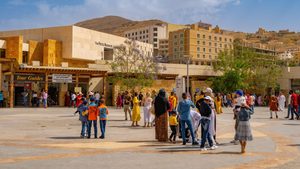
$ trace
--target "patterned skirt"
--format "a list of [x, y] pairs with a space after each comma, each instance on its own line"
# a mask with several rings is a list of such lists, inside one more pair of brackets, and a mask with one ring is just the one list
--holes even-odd
[[252, 133], [251, 131], [250, 122], [248, 121], [240, 121], [239, 120], [238, 125], [235, 136], [235, 140], [244, 141], [252, 141], [253, 139]]
[[165, 113], [155, 118], [155, 125], [156, 139], [161, 142], [165, 142], [168, 141], [168, 112]]

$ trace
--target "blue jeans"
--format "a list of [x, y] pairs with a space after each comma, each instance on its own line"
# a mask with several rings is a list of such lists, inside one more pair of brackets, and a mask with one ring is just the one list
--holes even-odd
[[[291, 119], [294, 119], [294, 113], [297, 117], [298, 119], [298, 113], [296, 109], [292, 106], [291, 107]], [[298, 107], [297, 106], [297, 108], [298, 108]]]
[[291, 113], [291, 107], [292, 107], [289, 103], [287, 113], [287, 118], [289, 118]]
[[101, 134], [101, 138], [105, 138], [105, 132], [106, 124], [106, 120], [100, 120], [100, 126]]
[[203, 130], [202, 133], [203, 131], [202, 135], [200, 148], [204, 148], [207, 138], [210, 146], [210, 147], [213, 146], [213, 142], [211, 138], [211, 136], [209, 132], [209, 130], [210, 120], [208, 119], [201, 119], [200, 122], [202, 126]]
[[181, 134], [182, 132], [181, 136], [182, 134], [183, 143], [186, 143], [185, 127], [185, 125], [186, 123], [188, 127], [192, 137], [192, 143], [196, 142], [195, 141], [194, 130], [193, 132], [192, 121], [190, 120], [180, 120], [181, 124]]
[[94, 131], [94, 137], [97, 138], [97, 120], [92, 120], [88, 121], [88, 138], [90, 138], [91, 134], [91, 129], [93, 123]]
[[87, 126], [88, 125], [87, 122], [80, 122], [82, 123], [81, 136], [84, 137], [86, 132]]
[[251, 109], [254, 114], [254, 105], [251, 105], [250, 107], [250, 111]]
[[47, 106], [47, 99], [43, 99], [42, 102], [43, 100], [43, 105], [45, 109]]

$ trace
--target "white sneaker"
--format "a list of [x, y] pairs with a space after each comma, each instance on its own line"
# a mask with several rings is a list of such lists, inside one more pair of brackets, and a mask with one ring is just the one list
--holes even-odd
[[204, 147], [205, 148], [200, 148], [200, 151], [206, 151], [208, 150]]
[[218, 146], [214, 145], [208, 149], [213, 150], [214, 150], [218, 148]]

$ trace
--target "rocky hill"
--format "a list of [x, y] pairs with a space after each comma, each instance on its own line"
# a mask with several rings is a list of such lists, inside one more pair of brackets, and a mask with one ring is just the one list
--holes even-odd
[[157, 24], [161, 24], [166, 23], [166, 22], [159, 20], [151, 20], [139, 21], [135, 21], [124, 18], [117, 16], [104, 16], [106, 17], [96, 18], [79, 22], [74, 25], [78, 26], [94, 30], [108, 33], [120, 36], [123, 36], [124, 31], [128, 30], [129, 29], [133, 29], [150, 25]]

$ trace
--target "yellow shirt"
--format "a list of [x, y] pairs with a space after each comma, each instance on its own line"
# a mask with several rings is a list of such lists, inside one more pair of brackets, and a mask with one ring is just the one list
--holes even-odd
[[174, 126], [178, 125], [177, 116], [175, 116], [171, 115], [169, 118], [169, 124], [170, 126]]
[[176, 109], [177, 104], [177, 100], [175, 96], [169, 96], [169, 100], [171, 103], [173, 107], [173, 109]]

